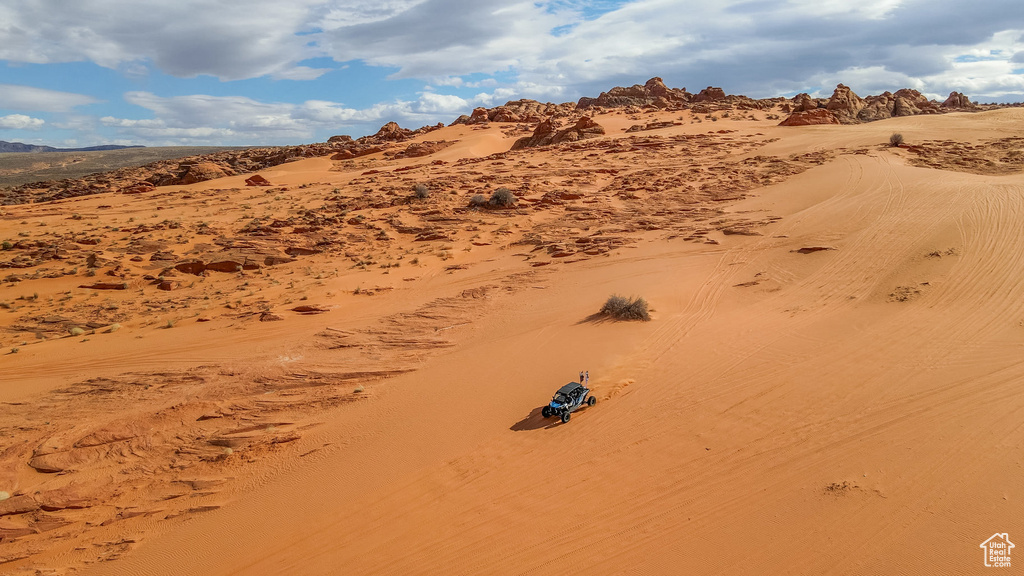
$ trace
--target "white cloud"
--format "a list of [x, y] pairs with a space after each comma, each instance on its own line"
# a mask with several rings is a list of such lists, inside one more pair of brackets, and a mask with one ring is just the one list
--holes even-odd
[[0, 117], [0, 129], [23, 130], [35, 130], [40, 128], [45, 124], [44, 120], [21, 114], [13, 114]]
[[697, 89], [712, 83], [730, 91], [762, 96], [807, 88], [810, 81], [848, 70], [880, 67], [888, 76], [927, 80], [932, 91], [942, 91], [961, 80], [966, 87], [980, 82], [963, 77], [972, 71], [952, 64], [945, 55], [952, 51], [987, 50], [998, 32], [1019, 36], [1024, 27], [1024, 6], [1017, 0], [988, 0], [981, 6], [956, 0], [723, 0], [702, 3], [673, 0], [488, 0], [250, 0], [244, 3], [185, 0], [157, 3], [128, 0], [36, 0], [0, 5], [0, 59], [34, 63], [86, 61], [123, 71], [151, 65], [168, 74], [187, 77], [206, 73], [227, 80], [267, 76], [278, 79], [314, 80], [326, 71], [300, 64], [308, 58], [328, 56], [340, 63], [356, 60], [397, 69], [395, 77], [427, 79], [432, 85], [459, 88], [488, 86], [478, 76], [500, 73], [509, 76], [521, 94], [577, 96], [661, 74], [669, 84]]
[[5, 84], [0, 84], [0, 109], [15, 110], [33, 112], [37, 111], [46, 112], [64, 112], [69, 111], [75, 107], [98, 102], [94, 98], [85, 95], [44, 89], [21, 85]]
[[126, 63], [149, 61], [166, 73], [186, 77], [209, 73], [225, 80], [269, 75], [285, 76], [302, 60], [321, 53], [307, 45], [307, 39], [298, 33], [309, 31], [325, 2], [317, 0], [249, 0], [243, 3], [188, 0], [155, 3], [132, 0], [35, 0], [8, 4], [0, 10], [0, 59], [18, 62], [43, 63], [89, 61], [112, 69]]
[[102, 126], [113, 130], [123, 139], [155, 145], [194, 144], [293, 144], [309, 142], [335, 134], [348, 133], [358, 135], [374, 132], [387, 121], [396, 121], [405, 127], [413, 128], [452, 120], [457, 115], [471, 111], [477, 100], [469, 101], [458, 96], [424, 92], [416, 100], [384, 102], [360, 109], [348, 107], [340, 103], [321, 100], [309, 100], [301, 103], [265, 102], [242, 96], [195, 95], [164, 97], [148, 92], [129, 92], [124, 95], [124, 101], [149, 111], [151, 118], [123, 118], [108, 116], [98, 119]]

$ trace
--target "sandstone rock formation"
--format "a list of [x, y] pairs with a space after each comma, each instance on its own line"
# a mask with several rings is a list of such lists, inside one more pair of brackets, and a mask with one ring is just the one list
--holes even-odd
[[596, 98], [581, 97], [576, 106], [577, 110], [585, 110], [595, 107], [613, 108], [618, 107], [641, 107], [654, 106], [659, 108], [674, 109], [679, 108], [691, 101], [692, 95], [684, 89], [669, 89], [659, 77], [653, 77], [643, 85], [635, 85], [631, 87], [615, 87], [607, 92], [603, 92]]
[[941, 104], [941, 108], [946, 109], [973, 109], [975, 106], [966, 95], [953, 91], [945, 101]]
[[857, 115], [866, 105], [863, 99], [858, 96], [848, 87], [840, 83], [836, 88], [825, 108], [833, 113], [840, 123], [847, 124], [854, 124], [858, 123]]
[[823, 108], [796, 112], [783, 121], [779, 126], [796, 126], [838, 124], [841, 123], [833, 112]]
[[818, 109], [819, 107], [817, 100], [813, 99], [806, 93], [801, 93], [793, 98], [793, 106], [792, 111], [796, 113], [801, 112], [805, 112]]
[[[879, 95], [861, 98], [845, 85], [839, 84], [824, 107], [828, 111], [842, 124], [855, 124], [863, 122], [870, 122], [895, 117], [942, 113], [949, 110], [974, 108], [967, 97], [955, 92], [941, 105], [913, 89], [901, 89], [894, 93], [887, 91]], [[800, 94], [793, 98], [791, 109], [793, 114], [779, 125], [792, 126], [825, 123], [832, 123], [825, 114], [810, 114], [818, 109], [820, 103], [806, 94]]]
[[568, 116], [575, 108], [575, 104], [571, 103], [556, 104], [552, 103], [541, 103], [535, 100], [524, 99], [522, 100], [510, 101], [503, 105], [491, 109], [481, 108], [475, 108], [471, 116], [462, 115], [450, 125], [468, 124], [466, 125], [479, 124], [491, 121], [496, 122], [503, 122], [536, 123], [553, 116], [558, 117]]
[[527, 148], [557, 144], [565, 142], [571, 142], [599, 136], [605, 134], [605, 129], [588, 117], [583, 117], [573, 125], [559, 131], [556, 121], [552, 119], [545, 120], [538, 125], [532, 136], [521, 138], [514, 143], [511, 150], [517, 150]]
[[901, 89], [894, 94], [887, 92], [877, 96], [870, 96], [865, 99], [865, 107], [857, 113], [857, 119], [864, 122], [868, 122], [893, 117], [910, 116], [927, 113], [939, 113], [938, 105], [930, 100], [919, 92], [911, 89]]
[[690, 101], [695, 103], [713, 101], [721, 101], [726, 99], [726, 95], [723, 89], [718, 87], [711, 87], [709, 86], [692, 97]]

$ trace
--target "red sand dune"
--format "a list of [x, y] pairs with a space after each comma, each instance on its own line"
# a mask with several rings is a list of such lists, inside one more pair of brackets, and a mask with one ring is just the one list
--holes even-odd
[[[442, 128], [413, 140], [455, 142], [429, 156], [392, 160], [379, 152], [344, 161], [313, 157], [260, 170], [272, 187], [247, 187], [241, 175], [114, 198], [110, 194], [0, 208], [0, 236], [19, 244], [2, 252], [0, 422], [5, 440], [0, 463], [0, 564], [6, 574], [47, 574], [931, 574], [981, 571], [979, 544], [995, 532], [1021, 533], [1024, 295], [1022, 275], [1024, 188], [1013, 145], [1024, 111], [903, 117], [861, 125], [782, 127], [763, 110], [731, 114], [608, 111], [594, 116], [605, 136], [501, 155], [524, 133], [497, 122]], [[581, 369], [589, 370], [598, 402], [563, 424], [540, 417], [540, 405]], [[653, 309], [651, 322], [617, 322], [594, 316], [611, 294], [645, 297]], [[514, 209], [468, 208], [470, 199], [503, 186], [517, 195]], [[890, 133], [901, 131], [911, 149], [887, 146]], [[204, 265], [196, 275], [173, 268], [187, 261]], [[428, 185], [427, 199], [412, 195], [416, 182]], [[629, 126], [665, 126], [628, 134]]]

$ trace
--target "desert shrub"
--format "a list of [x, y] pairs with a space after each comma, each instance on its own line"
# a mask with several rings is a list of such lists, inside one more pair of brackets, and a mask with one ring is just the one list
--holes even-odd
[[13, 248], [13, 244], [9, 241], [4, 240], [1, 245], [0, 243], [0, 247], [4, 250], [9, 250]]
[[516, 202], [516, 197], [509, 189], [502, 187], [494, 191], [489, 201], [492, 206], [509, 207], [513, 206]]
[[629, 298], [617, 295], [611, 295], [600, 310], [600, 314], [608, 316], [618, 320], [636, 320], [649, 321], [650, 317], [646, 300], [641, 297], [637, 297]]
[[487, 199], [483, 195], [477, 194], [470, 199], [469, 204], [472, 207], [481, 207], [487, 205]]
[[85, 334], [85, 330], [77, 326], [75, 327], [70, 328], [69, 332], [71, 336], [75, 337], [80, 336]]
[[904, 138], [902, 134], [898, 133], [894, 133], [890, 136], [889, 143], [891, 147], [897, 147], [901, 146], [904, 142]]
[[413, 190], [414, 196], [419, 199], [427, 199], [430, 195], [429, 189], [426, 184], [420, 183], [414, 184]]

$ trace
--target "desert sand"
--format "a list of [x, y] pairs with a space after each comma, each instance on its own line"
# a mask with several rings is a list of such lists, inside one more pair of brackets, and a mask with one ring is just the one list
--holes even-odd
[[[780, 127], [761, 110], [711, 119], [684, 111], [595, 114], [605, 136], [506, 154], [523, 130], [501, 123], [449, 126], [414, 139], [455, 143], [425, 157], [392, 160], [378, 153], [349, 160], [303, 159], [260, 171], [272, 186], [246, 186], [244, 174], [132, 195], [106, 194], [0, 208], [0, 236], [17, 242], [0, 259], [24, 264], [4, 270], [0, 293], [0, 492], [0, 571], [10, 574], [167, 575], [276, 574], [967, 574], [984, 570], [978, 545], [995, 532], [1024, 535], [1024, 392], [1024, 177], [1015, 162], [1023, 109], [886, 119], [866, 124]], [[597, 401], [564, 424], [540, 416], [540, 407], [581, 369], [589, 370]], [[643, 297], [651, 304], [651, 322], [617, 322], [594, 315], [611, 294]], [[469, 199], [505, 186], [520, 198], [513, 209], [469, 209]], [[667, 121], [666, 128], [626, 133], [630, 125]], [[906, 147], [887, 146], [892, 132], [904, 134]], [[415, 183], [428, 185], [429, 198], [413, 197]]]

